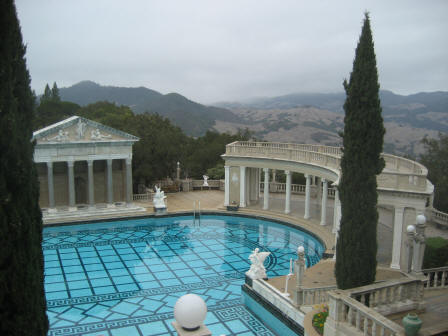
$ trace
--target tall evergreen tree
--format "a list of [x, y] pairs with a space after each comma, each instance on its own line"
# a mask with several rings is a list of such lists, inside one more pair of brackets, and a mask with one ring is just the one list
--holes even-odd
[[45, 87], [44, 92], [41, 98], [41, 101], [47, 101], [51, 100], [52, 96], [52, 92], [48, 84], [48, 82]]
[[43, 281], [42, 226], [42, 217], [38, 202], [39, 189], [36, 171], [33, 160], [32, 125], [34, 101], [30, 87], [30, 79], [24, 56], [25, 52], [15, 6], [12, 0], [3, 0], [0, 5], [0, 183], [0, 335], [46, 335], [48, 330], [48, 320], [46, 314], [46, 305]]
[[55, 81], [51, 90], [51, 100], [59, 102], [60, 101], [60, 97], [59, 90]]
[[341, 223], [336, 252], [336, 267], [335, 271], [338, 288], [345, 289], [369, 284], [375, 281], [377, 246], [377, 223], [378, 219], [377, 204], [377, 186], [376, 177], [384, 167], [384, 161], [380, 156], [383, 146], [384, 130], [379, 94], [378, 74], [369, 17], [366, 13], [360, 38], [357, 47], [349, 82], [344, 81], [344, 86], [346, 93], [346, 100], [344, 106], [345, 113], [343, 139], [343, 154], [341, 162], [342, 177], [340, 181], [339, 190], [342, 209]]

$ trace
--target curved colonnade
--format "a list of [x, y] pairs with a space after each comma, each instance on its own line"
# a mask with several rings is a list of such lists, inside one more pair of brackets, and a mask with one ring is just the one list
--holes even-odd
[[[284, 170], [286, 177], [285, 213], [290, 214], [291, 190], [291, 172], [304, 173], [306, 180], [304, 219], [310, 219], [310, 189], [312, 179], [317, 179], [322, 191], [320, 225], [328, 225], [326, 221], [327, 195], [329, 186], [337, 186], [341, 175], [340, 162], [342, 154], [341, 148], [319, 145], [237, 141], [226, 146], [226, 153], [222, 155], [225, 162], [225, 206], [236, 205], [243, 208], [259, 202], [261, 174], [264, 174], [265, 186], [269, 181], [269, 170]], [[393, 210], [394, 215], [393, 226], [393, 238], [391, 268], [400, 269], [405, 269], [407, 264], [406, 247], [406, 227], [410, 224], [415, 224], [416, 215], [425, 212], [425, 208], [432, 204], [433, 193], [434, 187], [427, 178], [427, 169], [417, 162], [393, 155], [382, 153], [386, 164], [381, 174], [377, 176], [378, 190], [378, 205]], [[335, 194], [332, 232], [337, 236], [341, 215], [341, 206], [336, 187]], [[264, 188], [263, 195], [263, 210], [269, 210], [269, 188]]]

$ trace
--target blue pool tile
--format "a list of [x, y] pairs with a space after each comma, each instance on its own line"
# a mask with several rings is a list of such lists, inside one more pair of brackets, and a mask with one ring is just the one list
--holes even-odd
[[78, 255], [75, 251], [75, 253], [60, 253], [60, 258], [61, 260], [74, 259], [78, 259]]
[[181, 280], [184, 284], [188, 284], [198, 282], [202, 281], [201, 280], [199, 277], [195, 276], [192, 276], [188, 277], [182, 277]]
[[175, 276], [172, 272], [168, 271], [163, 271], [165, 272], [157, 272], [153, 273], [156, 279], [161, 280], [172, 278], [176, 277]]
[[145, 266], [136, 266], [130, 269], [130, 271], [134, 274], [138, 274], [147, 273], [149, 272], [147, 267]]
[[147, 282], [139, 282], [139, 286], [143, 289], [147, 289], [158, 288], [160, 287], [160, 283], [156, 281], [149, 281]]
[[45, 278], [45, 283], [63, 282], [65, 281], [63, 276], [59, 274], [57, 275], [46, 275]]
[[111, 311], [122, 314], [130, 315], [138, 309], [141, 307], [138, 305], [126, 302], [122, 302], [109, 309], [111, 310]]
[[79, 259], [65, 259], [67, 260], [62, 260], [61, 262], [64, 267], [69, 266], [76, 266], [81, 265], [81, 263]]
[[147, 281], [151, 281], [155, 280], [154, 276], [150, 273], [147, 273], [143, 274], [135, 274], [134, 277], [137, 281], [142, 282]]
[[233, 320], [231, 321], [226, 321], [226, 325], [234, 334], [240, 333], [244, 331], [248, 331], [248, 330], [247, 326], [243, 324], [240, 320]]
[[84, 265], [91, 264], [96, 264], [101, 263], [101, 259], [98, 257], [90, 257], [88, 258], [83, 258], [82, 261]]
[[86, 271], [97, 271], [104, 270], [104, 269], [103, 265], [99, 263], [94, 263], [96, 264], [92, 264], [84, 265]]
[[177, 279], [165, 279], [164, 281], [163, 279], [163, 284], [165, 287], [168, 286], [175, 286], [183, 284]]
[[102, 256], [101, 258], [104, 263], [108, 263], [119, 262], [120, 260], [121, 259], [117, 256]]
[[183, 262], [179, 263], [169, 263], [168, 266], [172, 269], [174, 270], [179, 269], [184, 269], [189, 267]]
[[133, 283], [134, 281], [132, 277], [130, 276], [114, 276], [112, 279], [115, 284], [122, 284]]
[[126, 284], [116, 285], [118, 291], [121, 292], [134, 291], [139, 290], [139, 287], [134, 283], [130, 284]]
[[112, 283], [110, 279], [108, 278], [97, 278], [95, 279], [91, 279], [90, 281], [93, 287], [108, 286], [112, 286]]
[[181, 270], [175, 270], [174, 272], [178, 277], [191, 276], [196, 276], [196, 274], [192, 271], [194, 270], [188, 269], [185, 269]]
[[56, 292], [46, 292], [46, 299], [49, 300], [57, 300], [64, 299], [68, 298], [68, 294], [67, 291], [58, 291]]
[[84, 280], [80, 280], [78, 281], [70, 281], [68, 282], [68, 286], [70, 290], [76, 289], [89, 288], [90, 286], [88, 282], [89, 281]]
[[119, 262], [111, 262], [109, 263], [105, 263], [105, 267], [108, 269], [124, 268], [122, 267], [124, 267], [123, 263]]
[[89, 279], [94, 279], [99, 278], [108, 277], [108, 276], [107, 272], [100, 270], [96, 271], [87, 272]]
[[124, 268], [122, 269], [112, 269], [108, 271], [111, 276], [120, 276], [129, 275], [129, 273], [126, 268], [125, 270]]
[[70, 290], [70, 293], [71, 297], [75, 297], [90, 296], [92, 295], [92, 292], [90, 288], [87, 288], [83, 289], [78, 289]]
[[[188, 261], [200, 259], [196, 254], [189, 254], [185, 255], [181, 255], [181, 258], [186, 261], [188, 262]], [[200, 255], [203, 257], [205, 257], [202, 254]]]
[[79, 253], [80, 255], [83, 259], [86, 258], [94, 257], [98, 257], [98, 255], [96, 251], [88, 251], [84, 252], [81, 252]]
[[46, 268], [59, 267], [60, 265], [59, 261], [57, 260], [53, 260], [55, 261], [51, 261], [45, 262], [45, 266]]
[[84, 280], [86, 279], [86, 274], [83, 272], [79, 272], [77, 273], [69, 273], [65, 275], [67, 281], [71, 281]]
[[57, 283], [53, 283], [45, 284], [45, 291], [48, 292], [61, 291], [66, 290], [66, 286], [64, 282], [59, 282]]
[[211, 331], [212, 335], [227, 335], [231, 334], [230, 332], [223, 324], [219, 323], [217, 323], [213, 324], [207, 325], [208, 329]]
[[61, 268], [59, 267], [54, 267], [50, 268], [45, 268], [45, 275], [54, 275], [61, 274], [63, 273]]
[[58, 256], [55, 254], [53, 255], [45, 255], [44, 257], [44, 261], [47, 262], [52, 261], [56, 261], [58, 260]]
[[135, 254], [131, 253], [133, 254], [123, 254], [121, 255], [121, 259], [124, 261], [131, 261], [140, 260], [140, 257]]
[[84, 271], [82, 266], [64, 266], [63, 268], [65, 273], [75, 273], [82, 272]]
[[168, 269], [168, 267], [164, 265], [150, 265], [149, 268], [152, 272], [156, 272], [167, 271]]
[[107, 294], [116, 293], [116, 289], [112, 286], [106, 286], [102, 287], [95, 287], [94, 290], [95, 294], [99, 295], [103, 294]]
[[132, 326], [133, 327], [126, 327], [114, 329], [110, 330], [112, 336], [126, 336], [135, 335], [139, 335], [139, 333], [136, 327]]
[[206, 259], [206, 263], [210, 265], [218, 265], [223, 263], [224, 261], [220, 258], [214, 257], [216, 258], [212, 258]]
[[151, 335], [165, 333], [169, 331], [166, 327], [164, 323], [160, 321], [156, 322], [142, 324], [139, 325], [139, 328], [143, 334], [144, 335]]

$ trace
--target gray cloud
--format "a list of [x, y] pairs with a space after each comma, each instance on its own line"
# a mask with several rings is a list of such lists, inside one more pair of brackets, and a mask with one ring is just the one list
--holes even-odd
[[381, 87], [402, 94], [436, 90], [448, 90], [448, 45], [446, 36], [448, 5], [446, 0], [422, 1], [413, 0], [385, 1], [344, 1], [246, 0], [212, 1], [206, 0], [172, 1], [136, 0], [130, 1], [90, 0], [15, 0], [27, 50], [27, 63], [31, 74], [33, 87], [39, 94], [47, 83], [56, 81], [60, 87], [72, 85], [81, 80], [89, 79], [105, 85], [128, 86], [145, 86], [163, 93], [177, 92], [195, 100], [206, 103], [223, 100], [234, 100], [256, 96], [269, 96], [298, 92], [331, 92], [342, 91], [342, 80], [349, 76], [365, 9], [369, 10], [373, 29]]

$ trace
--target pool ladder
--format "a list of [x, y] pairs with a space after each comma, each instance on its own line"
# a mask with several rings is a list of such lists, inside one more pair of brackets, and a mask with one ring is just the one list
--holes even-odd
[[193, 206], [193, 224], [196, 225], [196, 217], [198, 220], [198, 224], [200, 227], [201, 221], [200, 216], [201, 212], [200, 201], [198, 200], [199, 201], [194, 201]]

